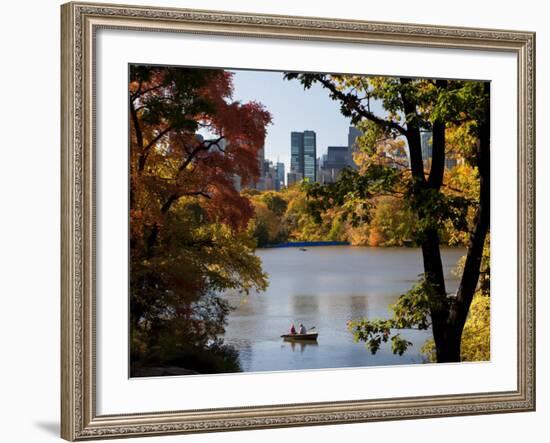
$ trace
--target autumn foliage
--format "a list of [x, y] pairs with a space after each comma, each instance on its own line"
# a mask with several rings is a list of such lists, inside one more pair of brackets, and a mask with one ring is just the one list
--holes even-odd
[[[254, 243], [245, 231], [253, 211], [248, 199], [239, 193], [235, 186], [237, 179], [245, 186], [256, 181], [261, 171], [256, 152], [262, 147], [271, 115], [257, 102], [242, 103], [233, 100], [232, 72], [215, 69], [196, 69], [132, 65], [130, 71], [129, 94], [130, 133], [130, 219], [132, 356], [139, 364], [152, 359], [155, 364], [161, 364], [169, 347], [172, 355], [184, 346], [203, 349], [217, 341], [224, 328], [228, 307], [216, 294], [228, 288], [244, 291], [263, 288], [266, 284], [259, 260], [253, 254]], [[161, 349], [153, 359], [155, 349]]]
[[[357, 340], [365, 341], [373, 353], [391, 339], [393, 352], [401, 355], [410, 345], [396, 330], [409, 328], [432, 329], [437, 362], [457, 362], [461, 360], [461, 340], [474, 295], [485, 271], [482, 256], [490, 235], [490, 167], [491, 87], [489, 82], [419, 78], [324, 74], [320, 73], [286, 73], [285, 79], [299, 81], [306, 90], [317, 84], [326, 90], [329, 97], [339, 104], [341, 112], [362, 134], [358, 141], [360, 169], [341, 176], [337, 183], [326, 186], [312, 185], [307, 194], [318, 201], [317, 206], [323, 211], [335, 203], [345, 208], [348, 218], [354, 224], [365, 223], [363, 213], [366, 204], [367, 219], [376, 220], [373, 208], [382, 213], [385, 209], [377, 197], [389, 195], [395, 197], [392, 204], [401, 200], [403, 212], [409, 214], [414, 224], [413, 241], [421, 247], [424, 272], [418, 283], [400, 298], [393, 310], [393, 318], [386, 320], [361, 319], [349, 325]], [[444, 242], [467, 244], [467, 252], [456, 293], [448, 293], [446, 285], [440, 247]], [[388, 225], [382, 215], [377, 232], [369, 242], [378, 243], [384, 236], [407, 233], [406, 226]], [[447, 174], [447, 161], [459, 155], [464, 167]], [[406, 141], [408, 152], [407, 162], [396, 161], [401, 149], [400, 141]], [[430, 132], [431, 152], [427, 156], [423, 148], [425, 132]], [[382, 105], [383, 112], [378, 112], [370, 105], [375, 101]]]

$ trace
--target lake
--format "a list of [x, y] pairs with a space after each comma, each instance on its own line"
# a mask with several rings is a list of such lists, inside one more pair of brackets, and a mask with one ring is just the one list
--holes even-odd
[[[305, 251], [295, 248], [260, 249], [255, 252], [262, 259], [264, 271], [269, 274], [269, 287], [265, 293], [252, 293], [247, 296], [229, 293], [223, 295], [235, 309], [229, 315], [225, 341], [238, 349], [243, 372], [352, 367], [423, 363], [420, 347], [431, 337], [431, 331], [404, 330], [401, 335], [413, 343], [403, 356], [392, 355], [390, 343], [383, 345], [376, 355], [372, 355], [363, 343], [355, 343], [346, 325], [349, 319], [389, 317], [389, 307], [418, 280], [418, 276], [423, 272], [421, 250], [417, 248], [385, 248], [332, 246], [309, 248]], [[308, 344], [284, 342], [279, 336], [287, 332], [292, 322], [297, 326], [302, 323], [308, 328], [315, 326], [319, 334], [317, 343]], [[455, 292], [459, 281], [451, 272], [459, 259], [467, 251], [462, 248], [441, 248], [448, 292]]]

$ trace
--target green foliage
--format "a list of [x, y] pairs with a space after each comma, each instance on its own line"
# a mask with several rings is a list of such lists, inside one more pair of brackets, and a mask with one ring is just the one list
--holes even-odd
[[[440, 195], [427, 192], [428, 198], [422, 203], [425, 207], [426, 217], [420, 222], [414, 206], [400, 194], [366, 193], [360, 189], [375, 189], [391, 186], [387, 183], [396, 179], [396, 172], [387, 167], [372, 167], [372, 173], [366, 176], [360, 176], [357, 171], [345, 170], [340, 181], [322, 186], [318, 183], [303, 183], [299, 186], [278, 193], [273, 191], [263, 192], [245, 190], [242, 195], [248, 195], [253, 205], [255, 214], [249, 224], [248, 230], [255, 239], [258, 247], [264, 247], [288, 241], [348, 241], [355, 245], [388, 246], [401, 246], [405, 244], [421, 243], [423, 230], [435, 224], [440, 231], [445, 244], [464, 244], [465, 237], [459, 237], [459, 232], [464, 232], [470, 216], [463, 198], [452, 195]], [[363, 185], [369, 179], [369, 185]]]
[[[480, 276], [477, 290], [473, 298], [461, 339], [461, 361], [486, 361], [490, 360], [490, 238], [488, 235], [483, 250], [480, 269]], [[427, 361], [432, 362], [436, 361], [435, 343], [433, 339], [429, 339], [422, 347], [421, 352], [425, 356]], [[461, 257], [453, 273], [459, 277], [463, 272], [465, 257]]]
[[132, 330], [132, 354], [136, 361], [145, 358], [154, 346], [164, 346], [172, 340], [198, 348], [206, 348], [209, 342], [223, 334], [229, 307], [218, 293], [229, 289], [247, 294], [251, 291], [263, 291], [267, 285], [267, 275], [262, 272], [260, 259], [254, 254], [255, 241], [245, 232], [236, 232], [226, 225], [210, 221], [193, 202], [180, 201], [166, 220], [166, 224], [159, 242], [163, 252], [152, 257], [133, 257], [131, 279], [131, 309], [132, 323], [136, 325]]
[[326, 239], [327, 225], [323, 223], [322, 214], [316, 207], [316, 203], [308, 199], [306, 194], [303, 189], [309, 184], [303, 183], [302, 186], [296, 187], [286, 192], [284, 197], [288, 199], [287, 210], [284, 215], [280, 220], [282, 226], [284, 226], [287, 233], [287, 239], [291, 241], [316, 241]]
[[[427, 284], [426, 280], [422, 279], [413, 288], [399, 298], [397, 302], [390, 307], [391, 315], [390, 319], [361, 319], [348, 322], [348, 328], [353, 333], [355, 341], [364, 341], [368, 349], [374, 354], [379, 350], [381, 344], [392, 340], [392, 351], [400, 355], [411, 345], [399, 335], [399, 330], [413, 329], [428, 330], [431, 326], [431, 320], [430, 315], [433, 310], [440, 311], [454, 301], [452, 296], [442, 297]], [[461, 340], [461, 361], [490, 361], [490, 293], [489, 282], [490, 266], [489, 239], [487, 239], [484, 249], [482, 260], [480, 281], [472, 302]], [[434, 339], [429, 339], [420, 350], [425, 356], [427, 361], [436, 362], [435, 344]], [[462, 272], [464, 261], [464, 257], [458, 264], [454, 272], [459, 276]]]
[[396, 303], [390, 307], [391, 315], [390, 319], [365, 319], [348, 321], [348, 328], [353, 335], [355, 340], [364, 342], [373, 355], [378, 351], [381, 345], [391, 339], [393, 353], [401, 355], [413, 344], [402, 338], [398, 331], [409, 329], [428, 330], [431, 326], [430, 312], [434, 309], [440, 309], [442, 305], [449, 303], [449, 299], [440, 297], [429, 284], [423, 277], [412, 289], [400, 296]]
[[[487, 231], [484, 213], [478, 213], [480, 198], [480, 171], [488, 178], [487, 170], [479, 164], [481, 149], [485, 157], [488, 142], [485, 129], [488, 117], [489, 88], [487, 82], [435, 79], [396, 78], [373, 76], [297, 73], [287, 73], [285, 79], [299, 81], [306, 90], [318, 83], [326, 90], [330, 98], [338, 102], [342, 114], [364, 133], [358, 140], [359, 150], [354, 156], [359, 168], [330, 186], [311, 185], [306, 191], [315, 201], [318, 219], [336, 205], [352, 226], [368, 225], [368, 234], [363, 227], [362, 241], [368, 236], [368, 243], [374, 245], [391, 244], [406, 235], [423, 245], [425, 273], [421, 283], [399, 298], [389, 320], [355, 320], [349, 325], [357, 340], [365, 341], [372, 353], [392, 337], [392, 347], [395, 353], [403, 353], [409, 345], [393, 330], [409, 328], [427, 329], [433, 318], [437, 323], [438, 344], [447, 342], [449, 350], [438, 349], [437, 355], [444, 361], [459, 359], [457, 340], [442, 340], [447, 337], [461, 337], [463, 317], [453, 315], [470, 301], [474, 285], [461, 287], [469, 293], [452, 301], [444, 291], [442, 265], [438, 249], [441, 242], [466, 245], [473, 240], [482, 241]], [[422, 159], [420, 132], [433, 131], [433, 155], [431, 160]], [[452, 174], [444, 170], [445, 154], [462, 161]], [[396, 154], [406, 139], [409, 152], [408, 160], [404, 165]], [[396, 213], [390, 205], [401, 211], [400, 217], [409, 215], [410, 229], [396, 222]], [[373, 99], [382, 104], [384, 112], [377, 115], [370, 109]], [[465, 279], [477, 278], [477, 270], [469, 267]], [[471, 238], [476, 225], [481, 236]], [[384, 196], [392, 196], [396, 201], [383, 201]]]
[[393, 322], [390, 320], [385, 320], [378, 319], [370, 321], [363, 320], [359, 321], [352, 321], [348, 322], [348, 328], [353, 333], [355, 342], [363, 341], [372, 354], [374, 354], [380, 349], [381, 343], [386, 343], [390, 337], [391, 330], [393, 326]]
[[[219, 295], [221, 291], [232, 290], [244, 293], [265, 290], [268, 278], [262, 271], [260, 259], [254, 254], [255, 241], [246, 228], [252, 213], [251, 203], [234, 188], [234, 176], [238, 175], [244, 184], [257, 180], [259, 172], [256, 155], [264, 143], [267, 125], [271, 122], [271, 115], [257, 102], [244, 103], [233, 100], [232, 72], [221, 70], [140, 65], [130, 65], [128, 92], [130, 119], [130, 307], [131, 364], [165, 365], [178, 355], [201, 355], [220, 366], [235, 358], [218, 340], [224, 333], [229, 306]], [[199, 129], [215, 138], [207, 140], [197, 134]], [[185, 362], [188, 370], [191, 363]]]
[[468, 232], [468, 219], [469, 209], [472, 204], [471, 200], [460, 195], [446, 194], [433, 189], [428, 188], [413, 192], [409, 190], [410, 194], [408, 200], [411, 209], [418, 215], [417, 232], [421, 242], [423, 233], [430, 229], [435, 228], [441, 232], [447, 229], [452, 229], [459, 232]]
[[[480, 269], [480, 275], [478, 284], [477, 289], [483, 295], [490, 296], [490, 236], [489, 234], [485, 240], [485, 241], [482, 253]], [[458, 262], [453, 272], [454, 275], [459, 276], [462, 274], [466, 258], [464, 255]]]
[[284, 242], [288, 239], [287, 226], [281, 223], [281, 219], [284, 214], [286, 207], [286, 201], [274, 193], [260, 193], [252, 196], [251, 200], [254, 210], [254, 216], [250, 221], [248, 227], [248, 232], [256, 241], [256, 247], [264, 247], [275, 244]]
[[490, 361], [490, 297], [478, 291], [474, 297], [470, 309], [468, 318], [464, 327], [461, 344], [461, 357], [462, 361]]
[[[465, 164], [471, 168], [476, 169], [477, 162], [478, 136], [477, 138], [478, 122], [474, 121], [467, 121], [460, 124], [448, 124], [446, 132], [446, 152], [465, 159]], [[479, 183], [477, 179], [477, 170], [475, 175], [470, 175], [476, 180], [472, 180], [472, 184], [477, 184], [479, 188]]]
[[132, 376], [141, 373], [147, 374], [147, 367], [155, 367], [160, 361], [165, 366], [173, 366], [197, 373], [206, 374], [240, 372], [239, 356], [237, 350], [231, 346], [224, 343], [222, 339], [217, 339], [206, 345], [201, 347], [177, 341], [170, 334], [165, 334], [160, 344], [151, 348], [147, 356], [138, 365], [131, 368], [133, 373]]
[[339, 208], [343, 217], [354, 227], [369, 221], [371, 217], [371, 211], [374, 206], [372, 201], [374, 196], [392, 188], [398, 180], [400, 174], [396, 169], [382, 165], [371, 165], [363, 174], [351, 169], [343, 169], [337, 181], [323, 185], [319, 183], [304, 184], [303, 188], [309, 200], [309, 209], [319, 220], [320, 214], [334, 208]]
[[[473, 362], [480, 361], [490, 361], [490, 297], [481, 291], [477, 291], [473, 299], [461, 339], [461, 361], [469, 361]], [[434, 340], [430, 339], [421, 347], [421, 352], [425, 357], [428, 362], [436, 362], [436, 353]]]
[[451, 81], [448, 88], [438, 90], [430, 114], [431, 121], [441, 120], [440, 121], [456, 123], [463, 121], [467, 113], [469, 118], [478, 122], [482, 122], [485, 117], [483, 110], [484, 104], [487, 99], [484, 93], [482, 82], [470, 81]]
[[333, 218], [330, 229], [327, 235], [327, 240], [332, 241], [342, 241], [341, 239], [346, 238], [346, 224], [342, 216], [337, 216]]
[[449, 304], [449, 298], [440, 296], [438, 292], [423, 277], [407, 292], [398, 298], [398, 300], [391, 308], [394, 314], [396, 328], [401, 329], [413, 328], [423, 330], [428, 329], [431, 325], [430, 313], [434, 310], [440, 310], [445, 305]]
[[287, 203], [282, 197], [278, 195], [274, 192], [264, 192], [261, 198], [263, 202], [267, 205], [268, 209], [273, 212], [276, 216], [281, 217], [285, 212], [287, 208]]
[[373, 246], [401, 246], [407, 242], [416, 239], [419, 224], [416, 216], [412, 210], [405, 204], [406, 202], [402, 199], [391, 196], [385, 196], [377, 198], [374, 211], [369, 225], [371, 232], [369, 244]]

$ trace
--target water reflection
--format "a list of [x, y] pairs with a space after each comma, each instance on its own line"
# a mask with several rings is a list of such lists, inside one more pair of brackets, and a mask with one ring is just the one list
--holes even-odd
[[[351, 320], [357, 313], [362, 313], [360, 312], [367, 313], [368, 311], [368, 297], [361, 295], [351, 295], [349, 298], [348, 312], [348, 316]], [[334, 299], [332, 303], [338, 303], [338, 299]]]
[[[420, 250], [412, 248], [374, 248], [331, 247], [327, 248], [309, 248], [306, 253], [292, 248], [260, 250], [256, 253], [262, 258], [264, 270], [270, 275], [270, 286], [266, 292], [245, 297], [235, 294], [224, 295], [236, 309], [229, 314], [225, 340], [237, 348], [240, 354], [240, 362], [244, 371], [282, 370], [344, 367], [419, 363], [423, 361], [420, 348], [431, 335], [430, 331], [404, 331], [402, 335], [413, 343], [413, 347], [401, 357], [392, 354], [390, 344], [383, 345], [380, 351], [373, 357], [363, 343], [355, 343], [346, 325], [350, 319], [388, 317], [390, 305], [394, 303], [400, 295], [409, 289], [422, 271], [422, 260]], [[308, 343], [282, 341], [280, 335], [288, 332], [292, 322], [296, 325], [302, 323], [308, 328], [315, 326], [318, 333], [318, 342]], [[450, 271], [465, 251], [461, 249], [442, 249], [442, 256], [444, 260], [448, 291], [455, 291], [458, 283]]]
[[312, 316], [316, 316], [319, 311], [319, 298], [313, 294], [305, 295], [301, 294], [292, 297], [292, 312], [308, 312]]
[[294, 352], [298, 351], [302, 353], [303, 353], [306, 347], [315, 347], [319, 346], [318, 342], [313, 340], [303, 340], [287, 339], [283, 339], [283, 345], [281, 345], [281, 348], [284, 348], [286, 346], [290, 346], [291, 351]]

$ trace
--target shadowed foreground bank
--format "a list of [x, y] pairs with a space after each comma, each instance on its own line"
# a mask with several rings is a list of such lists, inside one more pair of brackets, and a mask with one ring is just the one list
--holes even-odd
[[157, 347], [154, 351], [146, 360], [133, 360], [131, 366], [131, 377], [171, 376], [182, 375], [207, 374], [239, 372], [241, 369], [238, 360], [238, 353], [232, 346], [216, 344], [212, 345], [207, 349], [187, 346], [183, 344], [178, 344], [164, 348]]

